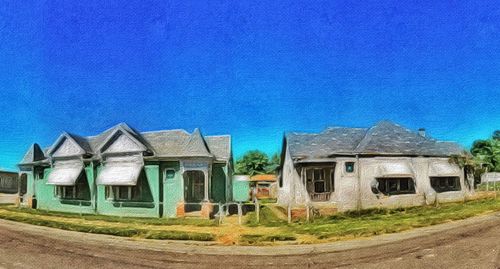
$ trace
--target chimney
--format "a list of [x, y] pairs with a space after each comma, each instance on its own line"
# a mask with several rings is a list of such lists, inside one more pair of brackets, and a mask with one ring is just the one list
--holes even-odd
[[426, 137], [426, 132], [425, 128], [419, 128], [418, 130], [418, 134], [423, 137]]

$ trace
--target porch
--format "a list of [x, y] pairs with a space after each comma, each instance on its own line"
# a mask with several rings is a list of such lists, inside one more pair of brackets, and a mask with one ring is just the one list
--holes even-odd
[[308, 163], [300, 165], [300, 172], [301, 180], [305, 187], [309, 196], [310, 200], [313, 202], [323, 202], [330, 201], [332, 194], [335, 189], [335, 167], [336, 163]]

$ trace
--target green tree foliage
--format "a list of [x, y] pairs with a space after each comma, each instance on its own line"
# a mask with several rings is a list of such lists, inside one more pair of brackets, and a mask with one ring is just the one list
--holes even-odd
[[270, 159], [265, 153], [258, 150], [254, 150], [246, 153], [243, 157], [236, 161], [235, 170], [236, 174], [241, 174], [253, 176], [253, 175], [262, 174], [275, 173], [278, 168], [280, 164], [280, 159], [278, 154], [274, 154]]
[[476, 140], [473, 144], [472, 149], [471, 147], [471, 152], [477, 162], [483, 167], [489, 171], [496, 172], [500, 172], [500, 131], [495, 131], [491, 139], [485, 140]]
[[500, 131], [498, 130], [493, 133], [492, 139], [482, 140], [475, 140], [471, 149], [470, 153], [466, 152], [462, 153], [463, 154], [452, 156], [449, 162], [458, 164], [460, 167], [465, 168], [466, 171], [473, 174], [476, 182], [479, 182], [482, 174], [486, 172], [500, 172]]
[[493, 134], [493, 139], [496, 140], [500, 140], [500, 130], [496, 130]]

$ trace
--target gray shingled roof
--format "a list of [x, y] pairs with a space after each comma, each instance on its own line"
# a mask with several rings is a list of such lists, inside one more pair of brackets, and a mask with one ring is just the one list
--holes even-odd
[[26, 164], [31, 164], [36, 162], [41, 161], [45, 159], [44, 153], [38, 144], [37, 145], [36, 143], [31, 146], [30, 147], [23, 157], [19, 164], [21, 165]]
[[335, 155], [397, 155], [420, 156], [448, 156], [463, 153], [463, 149], [457, 143], [437, 141], [429, 137], [424, 137], [403, 127], [388, 121], [383, 121], [370, 128], [348, 128], [340, 127], [328, 128], [324, 131], [316, 134], [296, 133], [291, 133], [286, 135], [287, 144], [293, 158], [306, 159], [323, 158]]
[[186, 142], [183, 149], [183, 153], [190, 156], [194, 156], [209, 157], [213, 156], [209, 151], [207, 147], [207, 145], [201, 134], [201, 133], [197, 127]]
[[[83, 137], [72, 134], [68, 134], [84, 149], [88, 152], [95, 154], [99, 152], [99, 147], [109, 140], [113, 134], [117, 129], [124, 130], [142, 143], [155, 154], [155, 157], [213, 157], [217, 160], [225, 161], [230, 159], [231, 155], [231, 143], [230, 136], [202, 136], [198, 128], [191, 134], [183, 130], [166, 130], [140, 133], [123, 123], [121, 123], [95, 136]], [[27, 161], [32, 154], [33, 145], [23, 159], [20, 164], [32, 163]], [[38, 147], [38, 155], [41, 155], [45, 160], [44, 154], [38, 145], [34, 144]], [[50, 149], [45, 149], [46, 156]]]

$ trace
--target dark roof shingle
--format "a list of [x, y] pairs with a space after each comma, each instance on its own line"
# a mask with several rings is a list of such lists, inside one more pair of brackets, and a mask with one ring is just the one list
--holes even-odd
[[[213, 157], [217, 160], [226, 161], [230, 159], [231, 155], [231, 143], [230, 136], [202, 136], [198, 128], [191, 134], [183, 130], [168, 130], [139, 133], [124, 123], [121, 123], [95, 136], [83, 137], [68, 133], [79, 145], [89, 153], [98, 154], [99, 148], [110, 139], [117, 129], [124, 130], [135, 138], [153, 152], [154, 152], [156, 157], [201, 157], [199, 156]], [[44, 160], [50, 149], [46, 149], [44, 153], [37, 144], [34, 144], [26, 154], [20, 164], [33, 163], [34, 153], [39, 160]]]
[[397, 155], [420, 156], [449, 156], [455, 154], [460, 154], [464, 149], [457, 144], [452, 142], [447, 142], [437, 141], [429, 137], [424, 137], [410, 130], [388, 121], [382, 121], [370, 128], [345, 128], [341, 127], [329, 128], [318, 134], [307, 134], [291, 133], [286, 136], [288, 146], [293, 157], [296, 158], [323, 158], [335, 155], [353, 155], [357, 154], [364, 155]]

